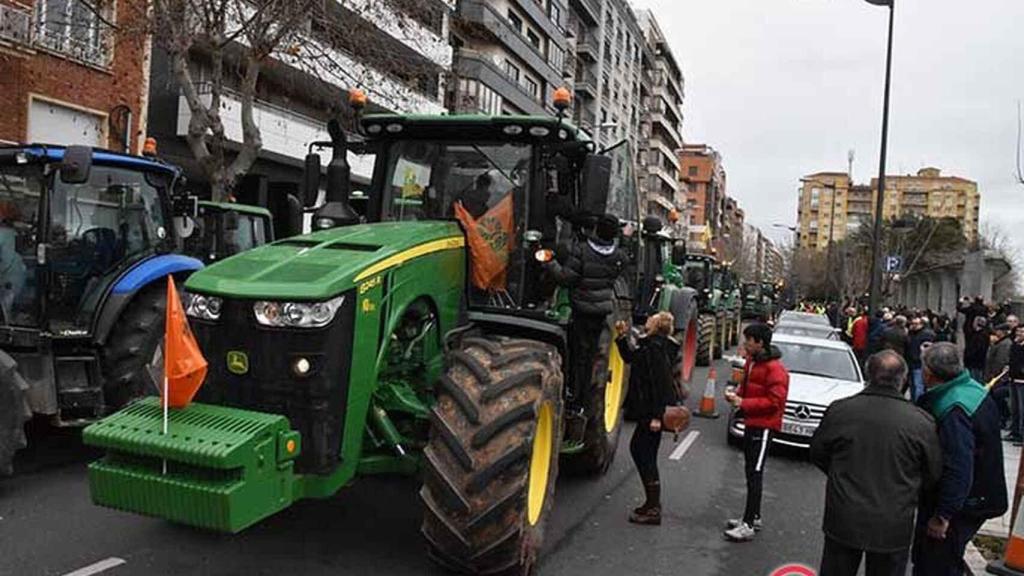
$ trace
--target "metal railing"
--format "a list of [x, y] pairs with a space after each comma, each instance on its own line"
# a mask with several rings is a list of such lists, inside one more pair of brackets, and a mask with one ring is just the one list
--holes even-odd
[[41, 26], [37, 31], [34, 45], [69, 56], [70, 58], [101, 67], [106, 67], [110, 66], [111, 52], [107, 45], [107, 36], [102, 30], [97, 32], [102, 37], [98, 43], [76, 37], [67, 33], [63, 28], [53, 31]]
[[32, 40], [32, 12], [6, 5], [0, 3], [0, 38], [18, 43], [26, 44], [30, 44]]

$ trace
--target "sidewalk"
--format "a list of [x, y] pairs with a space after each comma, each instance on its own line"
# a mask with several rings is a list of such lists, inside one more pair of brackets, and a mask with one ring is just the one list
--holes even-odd
[[[1013, 446], [1012, 443], [1003, 442], [1004, 454], [1004, 464], [1008, 494], [1008, 499], [1011, 504], [1017, 479], [1017, 474], [1022, 448]], [[1012, 520], [1011, 514], [1009, 510], [1003, 517], [991, 519], [985, 523], [979, 532], [980, 534], [1003, 538], [1008, 537]]]

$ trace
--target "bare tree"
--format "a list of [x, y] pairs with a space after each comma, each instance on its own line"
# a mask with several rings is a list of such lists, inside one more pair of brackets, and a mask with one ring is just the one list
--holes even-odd
[[[118, 25], [147, 35], [169, 55], [173, 77], [190, 112], [186, 142], [208, 181], [214, 201], [227, 199], [239, 178], [247, 173], [258, 158], [263, 142], [254, 113], [263, 73], [270, 68], [292, 68], [308, 76], [301, 89], [330, 92], [316, 95], [317, 101], [331, 103], [330, 115], [345, 112], [340, 87], [368, 87], [384, 73], [406, 83], [411, 93], [424, 72], [391, 45], [374, 40], [381, 33], [362, 17], [401, 14], [396, 30], [413, 30], [404, 19], [431, 19], [436, 8], [408, 0], [144, 0], [130, 3], [135, 10], [119, 20]], [[232, 121], [241, 125], [241, 142], [232, 142], [226, 125]], [[385, 101], [395, 95], [369, 92]], [[238, 113], [238, 118], [224, 118], [227, 113]], [[232, 112], [231, 101], [237, 102], [237, 112]]]
[[994, 279], [993, 288], [993, 300], [1000, 301], [1007, 298], [1019, 296], [1022, 288], [1021, 273], [1024, 268], [1024, 262], [1010, 235], [1000, 226], [992, 222], [986, 222], [981, 225], [979, 248], [993, 252], [1007, 262], [1011, 268], [1007, 273]]

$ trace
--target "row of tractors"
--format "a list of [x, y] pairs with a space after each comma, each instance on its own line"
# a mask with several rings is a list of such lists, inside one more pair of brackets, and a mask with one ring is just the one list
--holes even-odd
[[[740, 286], [734, 274], [709, 256], [691, 254], [654, 219], [641, 219], [631, 152], [625, 144], [598, 152], [587, 136], [560, 118], [372, 115], [359, 118], [357, 135], [347, 135], [336, 121], [330, 124], [332, 158], [325, 171], [316, 152], [307, 157], [302, 199], [291, 199], [287, 222], [301, 223], [305, 212], [315, 232], [299, 236], [296, 225], [274, 235], [272, 215], [262, 208], [202, 203], [182, 194], [179, 170], [153, 160], [76, 147], [32, 146], [0, 149], [0, 191], [3, 291], [0, 331], [0, 468], [9, 469], [13, 453], [25, 443], [23, 423], [34, 415], [60, 426], [86, 425], [83, 440], [106, 454], [88, 467], [92, 498], [97, 504], [215, 531], [238, 532], [302, 499], [332, 497], [356, 478], [389, 473], [422, 477], [423, 536], [432, 559], [454, 570], [474, 574], [528, 574], [536, 562], [560, 469], [577, 475], [604, 475], [616, 454], [629, 369], [613, 344], [614, 323], [671, 310], [681, 345], [677, 378], [688, 380], [696, 363], [707, 364], [738, 340], [743, 312]], [[602, 330], [581, 412], [565, 410], [565, 393], [573, 364], [573, 312], [568, 289], [551, 281], [544, 260], [588, 239], [594, 214], [613, 214], [624, 224], [618, 243], [631, 262], [615, 287], [616, 307]], [[182, 304], [210, 369], [195, 402], [165, 416], [156, 393], [151, 365], [160, 361], [166, 276], [183, 283]], [[353, 209], [347, 155], [352, 150], [375, 158], [373, 176], [359, 210]], [[484, 255], [504, 258], [501, 279], [483, 286], [471, 272]]]

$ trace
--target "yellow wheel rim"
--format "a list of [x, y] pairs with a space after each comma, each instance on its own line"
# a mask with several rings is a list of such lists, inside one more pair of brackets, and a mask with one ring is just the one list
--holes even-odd
[[618, 424], [620, 408], [622, 404], [624, 390], [625, 364], [615, 343], [612, 343], [609, 355], [609, 362], [610, 380], [607, 384], [605, 390], [604, 424], [606, 432], [611, 433]]
[[544, 507], [549, 478], [551, 461], [553, 452], [554, 430], [554, 417], [552, 405], [546, 402], [542, 404], [539, 412], [533, 442], [528, 484], [527, 507], [527, 517], [531, 526], [536, 525], [539, 520]]

